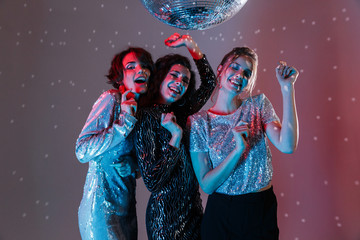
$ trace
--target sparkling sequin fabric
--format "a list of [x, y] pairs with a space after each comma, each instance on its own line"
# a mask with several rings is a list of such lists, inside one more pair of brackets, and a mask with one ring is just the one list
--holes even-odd
[[79, 137], [76, 143], [76, 155], [79, 161], [84, 163], [89, 162], [89, 167], [84, 188], [83, 197], [78, 212], [80, 233], [83, 240], [97, 239], [128, 240], [137, 239], [137, 224], [135, 204], [135, 186], [136, 188], [135, 174], [125, 178], [120, 177], [118, 173], [111, 164], [118, 162], [122, 155], [131, 155], [134, 148], [132, 130], [136, 122], [134, 117], [121, 111], [120, 106], [115, 97], [118, 92], [115, 90], [109, 90], [101, 95], [94, 105]]
[[199, 190], [199, 186], [193, 170], [187, 146], [188, 132], [184, 131], [180, 148], [176, 149], [168, 144], [171, 138], [170, 132], [161, 126], [161, 113], [166, 113], [172, 111], [176, 114], [178, 124], [185, 130], [186, 120], [189, 115], [199, 111], [209, 98], [215, 86], [215, 76], [205, 57], [196, 61], [201, 79], [201, 85], [194, 95], [190, 104], [179, 107], [175, 107], [164, 105], [157, 105], [139, 110], [139, 121], [136, 127], [135, 145], [139, 166], [145, 185], [151, 193], [147, 208], [146, 219], [147, 234], [149, 239], [164, 240], [175, 240], [200, 239], [200, 227], [203, 211]]
[[234, 113], [227, 115], [219, 115], [206, 111], [202, 111], [193, 115], [189, 119], [191, 128], [190, 139], [190, 152], [208, 152], [211, 166], [215, 168], [224, 160], [235, 147], [235, 141], [231, 130], [242, 121], [248, 123], [250, 130], [248, 141], [249, 146], [241, 158], [237, 166], [229, 177], [215, 192], [230, 195], [235, 195], [244, 194], [257, 191], [269, 184], [272, 178], [273, 172], [271, 154], [264, 128], [265, 124], [275, 121], [280, 121], [274, 110], [272, 105], [263, 93], [259, 95], [245, 99], [240, 107]]

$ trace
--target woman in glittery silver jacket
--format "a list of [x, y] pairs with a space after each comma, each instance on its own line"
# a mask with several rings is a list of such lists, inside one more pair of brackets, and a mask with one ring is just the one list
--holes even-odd
[[138, 117], [139, 121], [136, 127], [136, 150], [140, 172], [146, 186], [151, 193], [146, 212], [146, 224], [148, 238], [156, 240], [179, 240], [200, 239], [200, 228], [203, 211], [199, 190], [199, 186], [192, 167], [188, 150], [188, 134], [185, 127], [188, 116], [200, 110], [209, 98], [215, 87], [215, 76], [206, 58], [201, 52], [190, 36], [175, 34], [164, 42], [171, 47], [186, 46], [191, 54], [198, 68], [201, 80], [201, 86], [195, 92], [195, 78], [188, 59], [180, 55], [167, 55], [157, 60], [155, 77], [154, 92], [149, 89], [149, 93], [154, 93], [150, 96], [151, 106], [140, 109]]
[[[146, 93], [153, 70], [153, 63], [151, 55], [142, 48], [130, 48], [114, 56], [107, 77], [115, 89], [104, 92], [95, 103], [81, 132], [76, 142], [76, 156], [80, 162], [89, 164], [83, 195], [78, 213], [79, 221], [79, 227], [82, 239], [87, 240], [102, 240], [106, 239], [119, 240], [137, 240], [137, 223], [135, 203], [136, 170], [136, 163], [133, 157], [133, 129], [137, 120], [135, 116], [140, 95]], [[133, 168], [121, 168], [123, 164]]]
[[190, 134], [190, 153], [195, 173], [202, 189], [209, 194], [201, 230], [202, 238], [207, 240], [216, 239], [244, 239], [248, 240], [259, 239], [278, 239], [279, 232], [277, 224], [277, 203], [271, 183], [273, 172], [271, 155], [268, 140], [283, 153], [291, 153], [295, 150], [298, 140], [298, 122], [295, 104], [294, 87], [298, 74], [296, 69], [288, 66], [283, 61], [276, 69], [276, 75], [281, 87], [283, 100], [283, 118], [281, 123], [270, 102], [264, 94], [241, 99], [240, 94], [247, 91], [251, 93], [255, 83], [258, 61], [256, 53], [248, 47], [241, 48], [235, 48], [225, 56], [218, 68], [218, 81], [219, 90], [214, 106], [207, 110], [192, 115], [189, 119], [191, 129]]

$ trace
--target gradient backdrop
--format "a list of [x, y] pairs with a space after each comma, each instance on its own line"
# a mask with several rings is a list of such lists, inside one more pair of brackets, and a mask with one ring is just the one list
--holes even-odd
[[[296, 96], [300, 125], [300, 141], [297, 151], [291, 155], [282, 154], [273, 147], [274, 187], [279, 203], [278, 215], [281, 240], [360, 240], [360, 145], [359, 140], [360, 92], [360, 0], [250, 0], [233, 19], [206, 31], [182, 31], [164, 24], [150, 15], [138, 0], [0, 0], [0, 81], [1, 127], [0, 148], [1, 152], [0, 183], [0, 240], [26, 239], [47, 240], [80, 239], [77, 222], [77, 211], [82, 195], [87, 166], [78, 162], [74, 153], [75, 141], [95, 101], [102, 92], [110, 88], [104, 76], [107, 72], [114, 54], [130, 45], [143, 47], [153, 54], [154, 59], [171, 52], [175, 52], [189, 56], [186, 49], [168, 49], [162, 41], [176, 31], [182, 34], [190, 33], [197, 42], [215, 69], [224, 54], [236, 46], [246, 45], [256, 50], [260, 58], [258, 82], [254, 93], [264, 92], [272, 102], [280, 118], [282, 114], [281, 94], [274, 70], [279, 60], [284, 60], [298, 68], [300, 73], [296, 86]], [[138, 183], [137, 196], [139, 239], [146, 239], [144, 216], [149, 194], [140, 179]], [[203, 194], [203, 203], [208, 197]]]

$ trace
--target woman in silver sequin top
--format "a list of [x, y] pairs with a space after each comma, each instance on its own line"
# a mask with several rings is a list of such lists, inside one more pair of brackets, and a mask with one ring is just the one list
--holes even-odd
[[[219, 91], [214, 106], [207, 111], [202, 111], [189, 117], [190, 133], [190, 153], [195, 173], [201, 187], [209, 196], [202, 225], [202, 238], [207, 240], [212, 239], [278, 239], [277, 213], [277, 202], [271, 184], [273, 172], [270, 149], [268, 144], [268, 140], [283, 153], [291, 153], [295, 150], [298, 142], [298, 124], [294, 92], [294, 84], [298, 76], [298, 71], [292, 67], [288, 67], [284, 61], [276, 68], [276, 76], [281, 87], [283, 102], [283, 118], [281, 123], [270, 102], [264, 94], [251, 96], [251, 92], [255, 83], [258, 61], [256, 53], [247, 47], [235, 48], [224, 57], [217, 70]], [[244, 92], [249, 92], [250, 97], [243, 99], [239, 95]]]
[[[78, 211], [79, 229], [83, 240], [102, 240], [106, 239], [117, 240], [137, 240], [137, 223], [135, 201], [136, 174], [134, 170], [137, 168], [134, 156], [133, 135], [133, 129], [137, 120], [135, 116], [140, 95], [147, 92], [154, 66], [151, 54], [141, 48], [130, 48], [114, 56], [107, 77], [115, 89], [104, 92], [95, 103], [83, 128], [76, 142], [76, 156], [81, 163], [89, 163], [89, 167], [84, 188], [83, 197]], [[122, 167], [123, 163], [126, 167]]]
[[139, 168], [145, 184], [147, 188], [151, 193], [146, 212], [146, 223], [148, 238], [154, 240], [195, 240], [200, 239], [200, 228], [203, 211], [199, 190], [199, 186], [193, 170], [188, 149], [188, 133], [185, 128], [187, 117], [201, 109], [210, 97], [215, 87], [216, 78], [206, 58], [200, 51], [190, 36], [175, 34], [165, 41], [169, 47], [177, 47], [184, 46], [188, 48], [197, 66], [201, 80], [199, 88], [195, 91], [195, 77], [188, 59], [180, 55], [174, 54], [167, 55], [157, 60], [156, 65], [157, 70], [154, 77], [155, 87], [154, 92], [149, 89], [149, 93], [155, 93], [150, 100], [151, 106], [140, 109], [136, 129], [135, 145], [138, 158]]

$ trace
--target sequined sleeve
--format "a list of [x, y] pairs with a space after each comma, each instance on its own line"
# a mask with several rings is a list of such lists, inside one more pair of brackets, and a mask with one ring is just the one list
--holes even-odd
[[75, 152], [79, 161], [84, 163], [89, 161], [107, 151], [126, 139], [126, 138], [132, 130], [137, 120], [132, 116], [120, 110], [120, 106], [116, 101], [114, 94], [116, 94], [116, 90], [109, 90], [101, 95], [94, 105], [82, 130], [76, 142], [76, 148]]
[[189, 117], [188, 122], [188, 127], [190, 130], [190, 146], [189, 148], [190, 152], [208, 152], [208, 147], [207, 143], [208, 143], [207, 139], [206, 130], [207, 122], [200, 115], [205, 113], [201, 112], [193, 115]]
[[175, 148], [168, 144], [171, 137], [170, 133], [160, 125], [160, 120], [156, 118], [151, 111], [142, 111], [139, 115], [139, 121], [136, 127], [136, 131], [135, 144], [139, 167], [144, 183], [150, 192], [155, 192], [163, 188], [163, 187], [171, 178], [172, 171], [180, 157], [179, 158], [181, 150]]
[[260, 94], [259, 96], [261, 103], [260, 101], [261, 106], [260, 109], [262, 122], [263, 124], [267, 124], [274, 121], [280, 121], [270, 101], [264, 94]]
[[196, 60], [194, 59], [196, 65], [200, 76], [201, 83], [199, 87], [196, 91], [192, 96], [190, 101], [188, 105], [183, 106], [180, 111], [187, 113], [188, 115], [187, 116], [191, 115], [199, 111], [206, 103], [210, 97], [216, 85], [216, 76], [213, 71], [205, 55], [204, 54], [203, 58]]

